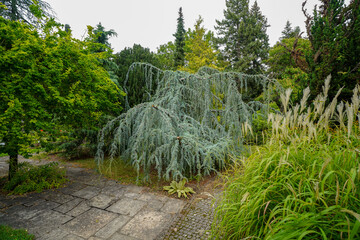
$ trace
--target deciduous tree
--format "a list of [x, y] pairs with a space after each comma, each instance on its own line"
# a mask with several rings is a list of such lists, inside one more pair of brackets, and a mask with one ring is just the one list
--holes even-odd
[[9, 177], [11, 178], [16, 171], [18, 154], [26, 154], [32, 131], [38, 131], [42, 130], [51, 132], [56, 124], [63, 124], [74, 129], [85, 128], [95, 130], [102, 116], [119, 114], [121, 110], [120, 102], [121, 92], [111, 81], [108, 74], [102, 67], [98, 60], [101, 55], [92, 53], [85, 43], [71, 38], [70, 34], [62, 30], [62, 26], [51, 20], [44, 25], [41, 38], [37, 30], [26, 24], [5, 19], [0, 17], [0, 138], [0, 142], [4, 142], [6, 146], [0, 146], [0, 153], [7, 153], [10, 157]]

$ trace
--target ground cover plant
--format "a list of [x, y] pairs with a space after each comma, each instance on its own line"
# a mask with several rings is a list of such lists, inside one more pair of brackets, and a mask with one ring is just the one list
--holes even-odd
[[[151, 170], [157, 171], [159, 178], [179, 180], [190, 177], [208, 175], [224, 167], [229, 160], [229, 154], [238, 154], [244, 150], [243, 141], [243, 133], [250, 125], [254, 116], [261, 113], [266, 115], [268, 107], [266, 100], [262, 103], [254, 101], [247, 102], [243, 101], [241, 91], [246, 92], [250, 83], [263, 89], [265, 100], [270, 94], [270, 90], [274, 88], [275, 83], [262, 75], [249, 75], [232, 72], [221, 72], [208, 68], [202, 68], [195, 74], [178, 71], [163, 71], [148, 64], [136, 63], [131, 66], [130, 72], [140, 67], [144, 74], [149, 95], [148, 100], [131, 108], [125, 113], [112, 120], [100, 131], [98, 150], [96, 160], [100, 166], [103, 162], [104, 156], [110, 155], [110, 161], [118, 156], [125, 160], [138, 171], [142, 170], [147, 181]], [[152, 88], [154, 80], [157, 84], [154, 92]]]
[[10, 227], [2, 225], [0, 225], [0, 239], [5, 240], [31, 240], [35, 239], [35, 236], [30, 234], [25, 230], [21, 229], [14, 229]]
[[328, 78], [321, 94], [308, 106], [306, 102], [311, 90], [305, 89], [301, 103], [294, 106], [289, 106], [291, 90], [287, 90], [282, 99], [284, 112], [280, 114], [269, 114], [269, 122], [273, 123], [268, 141], [263, 146], [253, 147], [253, 153], [247, 158], [239, 159], [239, 163], [232, 174], [226, 176], [226, 185], [222, 200], [217, 209], [216, 215], [217, 223], [213, 228], [214, 236], [230, 239], [360, 239], [360, 137], [359, 112], [359, 86], [353, 91], [352, 103], [337, 102], [337, 97], [328, 100], [328, 94], [330, 78]]
[[15, 174], [13, 178], [5, 183], [3, 189], [9, 192], [9, 194], [24, 194], [30, 192], [40, 192], [46, 189], [58, 188], [68, 181], [65, 177], [65, 170], [59, 167], [58, 163], [54, 162], [48, 164], [37, 166], [32, 165], [26, 162], [24, 162], [19, 164], [19, 169]]

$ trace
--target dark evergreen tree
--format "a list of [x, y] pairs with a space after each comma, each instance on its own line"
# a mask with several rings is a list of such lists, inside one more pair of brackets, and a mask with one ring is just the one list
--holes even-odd
[[226, 10], [224, 10], [224, 17], [226, 18], [221, 21], [217, 20], [217, 26], [215, 26], [219, 36], [218, 41], [219, 46], [222, 47], [222, 52], [226, 60], [230, 63], [230, 67], [234, 70], [249, 73], [258, 73], [262, 72], [263, 68], [262, 62], [267, 58], [269, 48], [268, 37], [266, 30], [268, 26], [266, 18], [262, 14], [256, 1], [250, 10], [249, 8], [249, 0], [226, 0]]
[[54, 17], [55, 14], [52, 9], [50, 5], [46, 2], [42, 0], [32, 1], [34, 0], [2, 0], [1, 2], [5, 5], [6, 9], [1, 10], [0, 13], [4, 18], [14, 21], [20, 20], [25, 22], [29, 24], [36, 25], [39, 19], [43, 16], [50, 17]]
[[267, 59], [269, 50], [270, 49], [269, 44], [269, 38], [266, 32], [268, 25], [266, 17], [261, 13], [260, 8], [256, 0], [250, 10], [250, 26], [251, 26], [250, 30], [248, 46], [247, 45], [248, 51], [248, 58], [250, 62], [250, 68], [247, 72], [252, 74], [263, 73], [264, 69], [263, 61]]
[[109, 43], [109, 39], [114, 36], [117, 37], [117, 33], [112, 29], [106, 31], [104, 26], [100, 22], [94, 29], [91, 27], [88, 29], [92, 32], [90, 34], [89, 32], [90, 38], [90, 40], [94, 42], [94, 43], [98, 43], [104, 45], [97, 50], [98, 52], [102, 52], [106, 51], [105, 46], [109, 48], [111, 48], [111, 44]]
[[[114, 61], [117, 66], [116, 76], [117, 75], [119, 79], [119, 83], [127, 92], [127, 98], [129, 107], [132, 107], [147, 100], [148, 100], [148, 95], [151, 94], [154, 89], [156, 89], [156, 82], [154, 81], [152, 86], [148, 88], [144, 81], [144, 77], [142, 71], [133, 71], [128, 74], [129, 67], [135, 62], [140, 62], [149, 63], [157, 67], [160, 67], [160, 63], [156, 55], [147, 48], [145, 48], [138, 44], [134, 44], [132, 48], [126, 48], [120, 52], [114, 55]], [[129, 81], [125, 82], [127, 76], [129, 77]]]
[[70, 31], [71, 33], [71, 28], [69, 24], [65, 24], [64, 29], [65, 27], [65, 32], [69, 33]]
[[283, 31], [282, 32], [282, 37], [281, 35], [280, 40], [284, 39], [297, 37], [300, 33], [300, 31], [301, 31], [299, 26], [297, 26], [294, 28], [293, 29], [289, 20], [287, 20], [286, 24]]
[[185, 49], [184, 51], [185, 43], [185, 34], [186, 32], [184, 26], [184, 19], [182, 11], [182, 9], [180, 6], [179, 12], [179, 16], [177, 20], [177, 30], [175, 34], [174, 33], [175, 41], [175, 67], [177, 67], [184, 66], [185, 58]]
[[307, 32], [311, 45], [311, 51], [307, 56], [307, 60], [311, 74], [310, 79], [308, 83], [312, 91], [312, 95], [315, 96], [321, 92], [324, 79], [329, 75], [332, 74], [331, 86], [329, 94], [332, 98], [340, 87], [345, 87], [342, 93], [341, 98], [349, 100], [352, 95], [352, 90], [360, 80], [360, 0], [351, 0], [349, 5], [345, 5], [344, 0], [322, 0], [319, 8], [315, 7], [313, 16], [309, 15], [304, 8], [307, 1], [303, 2], [303, 12], [307, 18], [306, 23]]

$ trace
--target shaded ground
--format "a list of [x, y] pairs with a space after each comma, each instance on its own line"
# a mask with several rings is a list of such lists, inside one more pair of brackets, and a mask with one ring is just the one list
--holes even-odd
[[[152, 192], [148, 188], [131, 185], [124, 185], [112, 180], [107, 179], [97, 174], [93, 171], [67, 165], [63, 165], [67, 170], [67, 174], [71, 182], [64, 187], [56, 190], [48, 190], [41, 193], [33, 193], [25, 196], [15, 197], [0, 195], [0, 223], [16, 228], [24, 228], [41, 240], [50, 239], [101, 240], [108, 239], [112, 240], [169, 239], [206, 239], [213, 219], [212, 194], [214, 187], [214, 181], [210, 178], [202, 182], [201, 186], [195, 183], [189, 184], [198, 191], [202, 193], [194, 196], [191, 201], [176, 199]], [[0, 173], [7, 173], [6, 157], [1, 157], [0, 162]], [[48, 161], [37, 161], [20, 158], [20, 161], [29, 161], [33, 164], [41, 164], [48, 163]]]

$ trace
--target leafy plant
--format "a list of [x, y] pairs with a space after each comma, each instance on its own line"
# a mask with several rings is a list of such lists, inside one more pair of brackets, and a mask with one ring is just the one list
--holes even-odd
[[8, 226], [0, 225], [0, 239], [3, 240], [34, 240], [35, 238], [35, 236], [30, 234], [25, 230], [21, 229], [14, 229]]
[[8, 194], [22, 194], [35, 191], [40, 192], [45, 189], [58, 188], [64, 184], [67, 180], [65, 177], [65, 169], [59, 168], [58, 163], [54, 162], [47, 164], [39, 166], [34, 166], [26, 162], [24, 162], [19, 164], [19, 168], [13, 178], [5, 184], [4, 189], [11, 192]]
[[186, 181], [186, 179], [184, 179], [178, 182], [174, 181], [173, 180], [169, 186], [164, 186], [163, 189], [167, 191], [170, 195], [173, 194], [177, 193], [179, 199], [182, 195], [183, 196], [186, 198], [188, 198], [187, 194], [195, 193], [195, 191], [190, 187], [185, 187]]

